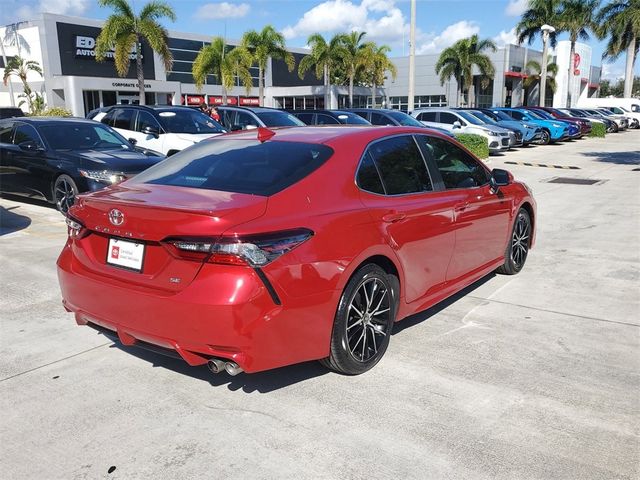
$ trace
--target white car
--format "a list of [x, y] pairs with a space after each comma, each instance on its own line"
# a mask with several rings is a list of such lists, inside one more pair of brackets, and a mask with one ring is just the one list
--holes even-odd
[[510, 130], [485, 123], [467, 111], [442, 108], [415, 109], [411, 115], [427, 127], [433, 127], [442, 128], [453, 133], [475, 134], [483, 136], [487, 139], [490, 153], [495, 153], [508, 150], [515, 141], [515, 135]]
[[134, 105], [116, 105], [90, 112], [88, 117], [110, 126], [138, 146], [159, 152], [167, 156], [171, 155], [203, 140], [227, 132], [222, 126], [208, 116], [195, 109], [178, 106], [161, 106], [153, 107]]

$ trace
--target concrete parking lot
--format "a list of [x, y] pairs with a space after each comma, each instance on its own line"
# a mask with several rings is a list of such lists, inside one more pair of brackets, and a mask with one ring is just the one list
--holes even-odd
[[[329, 373], [314, 362], [254, 375], [213, 375], [205, 368], [191, 368], [178, 361], [131, 348], [119, 347], [87, 327], [79, 327], [61, 305], [54, 263], [67, 235], [62, 217], [50, 207], [13, 198], [0, 198], [0, 318], [0, 477], [8, 479], [169, 479], [206, 478], [269, 479], [372, 478], [635, 479], [640, 472], [640, 130], [557, 145], [524, 148], [491, 158], [491, 167], [507, 168], [530, 185], [538, 202], [538, 241], [523, 272], [515, 277], [490, 276], [436, 308], [397, 324], [386, 356], [372, 371], [355, 378]], [[548, 182], [556, 176], [600, 180], [592, 186]]]

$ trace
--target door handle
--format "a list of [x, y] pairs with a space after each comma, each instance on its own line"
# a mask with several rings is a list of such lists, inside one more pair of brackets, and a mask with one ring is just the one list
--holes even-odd
[[396, 212], [391, 212], [384, 215], [383, 214], [382, 220], [387, 223], [395, 223], [402, 220], [406, 217], [406, 213]]
[[466, 203], [459, 204], [455, 206], [455, 211], [457, 212], [461, 212], [465, 210], [469, 207], [469, 203], [468, 202], [464, 202]]

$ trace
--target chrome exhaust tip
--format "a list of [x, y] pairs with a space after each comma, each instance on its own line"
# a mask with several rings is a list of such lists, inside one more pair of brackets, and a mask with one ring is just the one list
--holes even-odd
[[224, 368], [227, 373], [232, 376], [235, 376], [243, 372], [243, 369], [240, 367], [234, 362], [227, 362], [224, 364]]
[[214, 358], [212, 358], [207, 362], [207, 366], [212, 373], [217, 374], [225, 370], [225, 362], [222, 360]]

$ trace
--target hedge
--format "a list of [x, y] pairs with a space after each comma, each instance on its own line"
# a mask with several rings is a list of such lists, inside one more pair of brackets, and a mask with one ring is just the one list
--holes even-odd
[[480, 135], [474, 134], [456, 134], [455, 136], [457, 141], [463, 145], [471, 152], [479, 158], [482, 159], [488, 158], [490, 153], [488, 144], [488, 140], [484, 137]]
[[73, 115], [70, 111], [60, 107], [54, 107], [47, 109], [40, 113], [39, 115], [43, 116], [60, 117], [70, 117]]
[[604, 138], [606, 134], [606, 126], [602, 123], [596, 122], [592, 122], [592, 129], [590, 133], [589, 132], [589, 137], [597, 137]]

